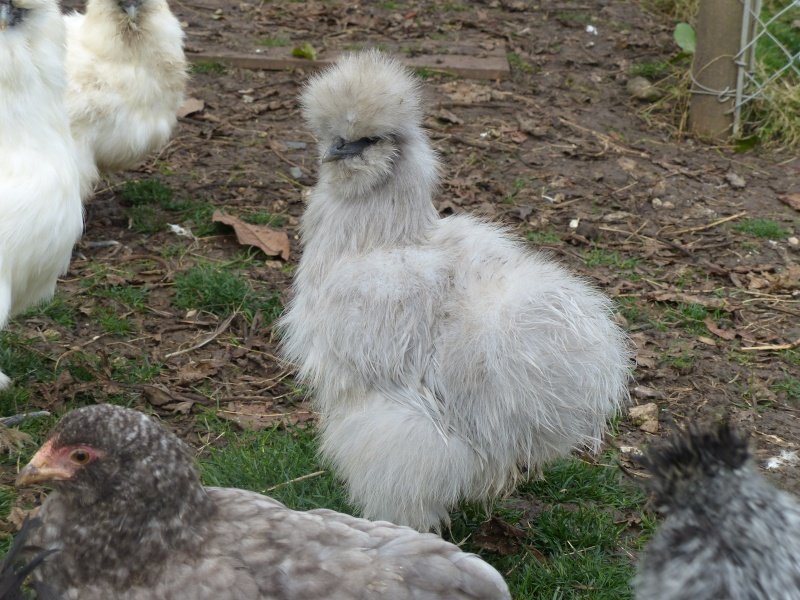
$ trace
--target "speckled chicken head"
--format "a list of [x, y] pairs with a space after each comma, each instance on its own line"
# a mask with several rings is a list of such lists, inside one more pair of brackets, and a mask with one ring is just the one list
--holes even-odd
[[199, 482], [193, 460], [180, 440], [151, 418], [137, 411], [104, 404], [81, 408], [68, 413], [59, 423], [46, 442], [17, 477], [17, 486], [46, 481], [73, 502], [85, 506], [107, 500], [130, 502], [144, 502], [169, 496], [166, 492]]
[[674, 435], [670, 441], [649, 451], [645, 457], [636, 459], [653, 477], [645, 482], [656, 494], [660, 509], [666, 512], [671, 508], [697, 503], [697, 488], [720, 473], [735, 471], [746, 465], [751, 457], [747, 439], [744, 433], [738, 431], [727, 419], [708, 428], [690, 426], [686, 433]]
[[321, 176], [328, 176], [343, 181], [359, 177], [365, 181], [357, 187], [363, 193], [390, 176], [393, 163], [402, 152], [409, 139], [419, 135], [422, 115], [419, 81], [398, 61], [374, 50], [345, 56], [324, 72], [311, 78], [300, 97], [305, 119], [318, 139], [322, 165]]

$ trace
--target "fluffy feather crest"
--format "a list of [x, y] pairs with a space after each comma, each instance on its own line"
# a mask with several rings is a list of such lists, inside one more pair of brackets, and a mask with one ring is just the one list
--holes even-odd
[[311, 77], [300, 98], [304, 116], [310, 127], [320, 140], [321, 147], [327, 148], [336, 137], [351, 141], [366, 137], [387, 137], [400, 134], [418, 126], [422, 116], [419, 81], [398, 61], [375, 50], [346, 55], [322, 73]]
[[759, 473], [748, 450], [746, 437], [726, 421], [710, 426], [693, 426], [664, 445], [651, 451], [642, 462], [653, 475], [653, 481], [649, 483], [666, 509], [666, 519], [650, 542], [639, 564], [634, 584], [637, 600], [682, 600], [689, 598], [696, 600], [788, 600], [800, 597], [800, 506], [796, 498], [771, 486]]

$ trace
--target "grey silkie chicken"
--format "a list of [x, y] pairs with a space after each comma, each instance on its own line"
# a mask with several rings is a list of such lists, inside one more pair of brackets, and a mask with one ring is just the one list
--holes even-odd
[[794, 496], [775, 488], [759, 474], [744, 436], [733, 428], [728, 421], [706, 427], [693, 427], [664, 445], [653, 450], [641, 461], [653, 478], [647, 483], [656, 495], [659, 507], [667, 516], [650, 542], [640, 562], [634, 584], [637, 600], [797, 600], [800, 596], [800, 504]]
[[518, 480], [581, 445], [597, 449], [609, 419], [626, 399], [631, 356], [626, 337], [613, 319], [611, 303], [602, 293], [543, 254], [532, 251], [497, 224], [463, 215], [440, 218], [431, 200], [438, 184], [439, 161], [421, 125], [423, 110], [418, 80], [399, 62], [375, 51], [346, 56], [307, 84], [301, 98], [305, 119], [319, 141], [320, 174], [301, 222], [303, 253], [295, 278], [293, 296], [281, 321], [285, 357], [299, 366], [298, 380], [307, 386], [321, 417], [321, 452], [348, 485], [351, 499], [366, 515], [427, 531], [449, 521], [449, 511], [462, 499], [485, 501], [513, 489]]
[[301, 600], [510, 599], [508, 588], [500, 575], [487, 563], [432, 534], [424, 534], [388, 523], [376, 523], [324, 509], [299, 513], [268, 497], [241, 489], [202, 487], [191, 453], [182, 442], [153, 419], [137, 411], [110, 405], [95, 405], [67, 413], [16, 480], [19, 486], [45, 481], [54, 486], [38, 513], [43, 525], [32, 535], [32, 542], [44, 548], [60, 550], [34, 571], [34, 579], [44, 582], [66, 600]]

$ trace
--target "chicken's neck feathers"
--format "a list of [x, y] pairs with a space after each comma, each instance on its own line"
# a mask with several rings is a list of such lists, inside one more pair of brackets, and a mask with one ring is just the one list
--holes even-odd
[[412, 140], [395, 162], [393, 174], [382, 184], [359, 197], [343, 197], [337, 191], [337, 184], [323, 173], [309, 200], [308, 206], [301, 220], [302, 240], [304, 250], [298, 277], [319, 283], [328, 273], [333, 262], [363, 255], [382, 248], [392, 248], [421, 244], [440, 218], [432, 202], [432, 197], [438, 186], [438, 160], [422, 134], [418, 140]]

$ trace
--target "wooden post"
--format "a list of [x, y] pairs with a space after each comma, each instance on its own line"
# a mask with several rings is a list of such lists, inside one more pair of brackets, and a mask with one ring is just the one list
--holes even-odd
[[[697, 41], [692, 70], [694, 80], [689, 111], [689, 126], [693, 132], [716, 141], [728, 142], [733, 134], [734, 106], [738, 67], [733, 60], [739, 52], [744, 9], [742, 0], [700, 0], [696, 30]], [[724, 102], [720, 102], [719, 92], [727, 90]], [[717, 93], [706, 93], [710, 90]]]

